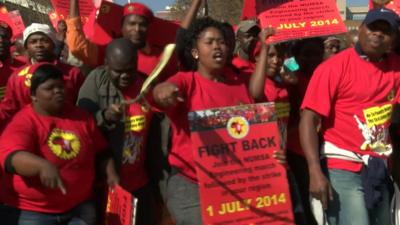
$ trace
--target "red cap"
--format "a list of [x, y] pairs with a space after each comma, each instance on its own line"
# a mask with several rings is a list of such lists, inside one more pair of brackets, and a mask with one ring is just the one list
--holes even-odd
[[150, 22], [153, 18], [154, 16], [152, 10], [143, 4], [139, 3], [129, 3], [124, 6], [123, 15], [123, 16], [132, 15], [130, 14], [137, 15], [144, 17]]

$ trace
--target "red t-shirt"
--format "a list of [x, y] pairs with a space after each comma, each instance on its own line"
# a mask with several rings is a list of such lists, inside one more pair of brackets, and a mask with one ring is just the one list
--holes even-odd
[[[322, 132], [324, 140], [329, 142], [340, 148], [354, 152], [362, 155], [367, 154], [379, 157], [379, 153], [384, 153], [391, 149], [391, 143], [388, 128], [391, 122], [391, 116], [394, 104], [399, 103], [400, 83], [400, 57], [392, 54], [379, 63], [370, 62], [360, 57], [356, 51], [352, 48], [344, 51], [329, 59], [317, 68], [310, 82], [301, 109], [311, 109], [324, 117], [322, 123]], [[359, 171], [361, 168], [361, 164], [337, 159], [328, 159], [328, 168], [342, 169], [352, 171]]]
[[[146, 147], [150, 122], [153, 114], [151, 110], [139, 104], [130, 104], [126, 109], [124, 141], [120, 175], [120, 183], [123, 188], [131, 192], [136, 190], [144, 186], [148, 182], [149, 178], [144, 166], [144, 163], [146, 155]], [[139, 93], [144, 81], [141, 77], [138, 77], [132, 87], [127, 91], [123, 93], [125, 100], [134, 99]]]
[[[0, 103], [0, 131], [4, 129], [5, 125], [9, 122], [12, 117], [16, 113], [27, 104], [31, 103], [30, 86], [30, 80], [32, 76], [29, 71], [31, 65], [24, 65], [24, 66], [15, 71], [10, 77], [8, 81], [6, 90], [4, 98]], [[56, 61], [55, 64], [64, 74], [64, 78], [65, 94], [67, 102], [75, 104], [78, 96], [79, 90], [84, 81], [85, 78], [78, 68]]]
[[281, 119], [287, 124], [289, 117], [290, 112], [290, 108], [289, 97], [287, 89], [284, 84], [281, 84], [267, 77], [265, 81], [264, 92], [265, 97], [268, 102], [275, 102], [276, 108], [277, 113], [279, 118]]
[[212, 108], [232, 106], [243, 104], [251, 104], [252, 100], [248, 92], [246, 84], [237, 74], [230, 70], [226, 70], [224, 78], [224, 82], [217, 82], [209, 80], [205, 78], [197, 72], [180, 72], [166, 81], [176, 85], [179, 89], [185, 100], [184, 102], [171, 109], [166, 112], [171, 121], [172, 131], [172, 148], [169, 157], [169, 161], [171, 165], [179, 169], [183, 175], [194, 181], [197, 181], [195, 167], [192, 154], [193, 149], [191, 144], [188, 117], [188, 112]]
[[46, 159], [58, 168], [67, 192], [64, 196], [59, 189], [50, 189], [43, 186], [40, 181], [40, 177], [23, 177], [15, 174], [3, 173], [2, 182], [1, 200], [6, 204], [20, 209], [45, 213], [62, 213], [71, 209], [91, 197], [93, 181], [95, 176], [95, 154], [106, 149], [107, 145], [94, 120], [90, 114], [72, 105], [66, 106], [64, 110], [65, 113], [59, 117], [47, 116], [37, 114], [33, 109], [32, 105], [28, 105], [15, 115], [2, 134], [0, 141], [0, 162], [4, 169], [5, 160], [10, 153], [16, 151], [21, 150], [29, 152]]
[[21, 61], [17, 59], [8, 59], [3, 62], [0, 62], [0, 99], [2, 99], [5, 93], [6, 89], [7, 82], [12, 73], [13, 73], [19, 68], [25, 64]]
[[247, 82], [249, 82], [250, 78], [250, 77], [254, 72], [256, 67], [256, 63], [249, 60], [245, 60], [236, 55], [233, 59], [232, 61], [232, 65], [238, 69], [241, 73], [246, 81]]

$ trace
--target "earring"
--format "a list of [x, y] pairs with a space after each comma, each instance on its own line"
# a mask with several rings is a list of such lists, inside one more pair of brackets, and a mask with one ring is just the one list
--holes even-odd
[[198, 54], [197, 56], [196, 54], [194, 58], [197, 60], [199, 58]]

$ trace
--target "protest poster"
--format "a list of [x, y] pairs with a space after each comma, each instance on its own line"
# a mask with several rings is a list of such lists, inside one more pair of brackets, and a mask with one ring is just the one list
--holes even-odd
[[121, 36], [121, 24], [123, 13], [123, 7], [117, 4], [111, 2], [103, 1], [99, 9], [96, 21], [93, 28], [93, 34], [91, 38], [90, 37], [91, 41], [99, 45], [107, 45], [113, 39]]
[[270, 26], [276, 29], [276, 34], [268, 39], [268, 42], [273, 43], [296, 39], [307, 38], [312, 37], [333, 35], [347, 32], [347, 30], [340, 15], [336, 5], [336, 1], [328, 0], [256, 0], [252, 0], [255, 1], [256, 12], [260, 21], [261, 27], [268, 27]]
[[[54, 10], [58, 17], [58, 18], [63, 20], [67, 19], [69, 15], [70, 1], [68, 0], [51, 0]], [[89, 0], [79, 0], [79, 11], [83, 25], [87, 22], [88, 18], [91, 13], [95, 8], [93, 1]]]
[[228, 224], [246, 225], [251, 224], [288, 225], [294, 225], [291, 200], [285, 166], [281, 165], [272, 156], [274, 151], [281, 149], [281, 135], [274, 103], [264, 103], [260, 104], [247, 105], [190, 112], [188, 116], [190, 124], [191, 137], [193, 148], [193, 153], [199, 185], [202, 216], [204, 225], [213, 224], [217, 225]]
[[128, 192], [118, 185], [117, 184], [114, 188], [110, 188], [108, 194], [107, 200], [106, 215], [106, 225], [134, 225], [135, 222], [137, 199]]
[[12, 24], [13, 32], [13, 37], [17, 37], [23, 34], [24, 29], [25, 31], [25, 26], [22, 18], [20, 14], [19, 10], [16, 10], [8, 12], [8, 15], [13, 25]]

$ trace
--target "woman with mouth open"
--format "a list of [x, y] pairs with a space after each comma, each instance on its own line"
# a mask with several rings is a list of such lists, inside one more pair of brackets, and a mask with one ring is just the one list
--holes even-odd
[[96, 224], [95, 206], [91, 200], [95, 170], [95, 157], [101, 156], [103, 167], [106, 171], [109, 185], [113, 185], [118, 179], [113, 166], [113, 160], [106, 155], [107, 143], [98, 129], [94, 120], [90, 114], [67, 102], [65, 98], [63, 74], [57, 67], [49, 63], [40, 63], [32, 66], [31, 91], [32, 104], [28, 105], [15, 115], [2, 134], [0, 141], [0, 163], [6, 174], [2, 175], [0, 198], [6, 204], [0, 208], [1, 215], [5, 215], [1, 220], [6, 224], [29, 225], [55, 225], [59, 224], [74, 225], [92, 225]]
[[[202, 225], [199, 197], [199, 193], [190, 137], [189, 124], [187, 116], [189, 111], [193, 111], [219, 107], [225, 107], [253, 103], [247, 89], [247, 82], [239, 77], [243, 76], [233, 71], [229, 65], [228, 60], [232, 51], [227, 45], [228, 36], [221, 22], [208, 18], [195, 20], [182, 36], [182, 40], [177, 41], [178, 54], [184, 68], [192, 68], [188, 71], [180, 72], [163, 83], [158, 84], [153, 91], [154, 103], [167, 114], [171, 121], [172, 131], [172, 147], [170, 151], [169, 159], [172, 169], [168, 182], [167, 193], [167, 205], [177, 225]], [[260, 40], [263, 41], [274, 33], [271, 29], [266, 29], [260, 33]], [[275, 153], [275, 157], [282, 163], [286, 162], [284, 154]], [[257, 68], [255, 73], [262, 71]]]

